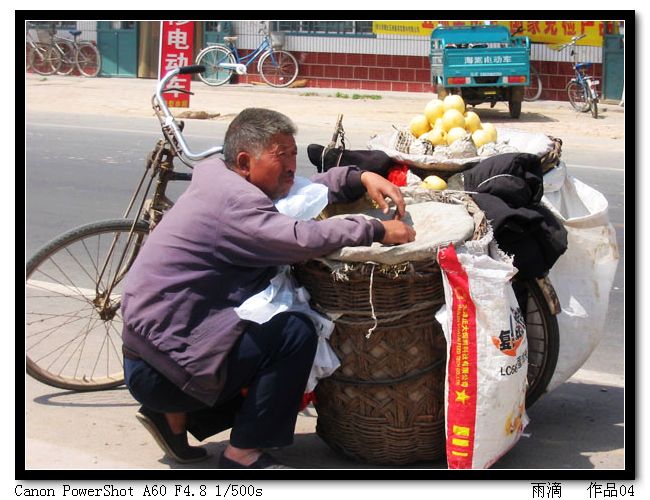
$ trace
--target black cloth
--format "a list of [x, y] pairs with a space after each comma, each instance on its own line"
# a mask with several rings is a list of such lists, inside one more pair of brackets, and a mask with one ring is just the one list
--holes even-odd
[[490, 222], [499, 248], [514, 257], [513, 263], [519, 271], [517, 277], [524, 280], [544, 276], [567, 247], [567, 232], [550, 210], [540, 204], [543, 193], [543, 177], [540, 159], [535, 155], [524, 153], [508, 153], [488, 158], [464, 173], [464, 186], [467, 191], [475, 191], [472, 197]]
[[310, 144], [307, 148], [308, 156], [310, 160], [317, 168], [318, 172], [327, 171], [331, 168], [337, 166], [355, 166], [364, 171], [370, 171], [386, 177], [390, 168], [395, 165], [395, 161], [382, 151], [374, 150], [349, 150], [338, 148], [329, 149], [323, 159], [323, 154], [324, 146], [316, 144]]

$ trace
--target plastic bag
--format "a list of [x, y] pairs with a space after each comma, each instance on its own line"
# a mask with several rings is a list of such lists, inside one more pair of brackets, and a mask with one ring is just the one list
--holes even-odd
[[448, 348], [445, 388], [446, 446], [448, 467], [454, 469], [473, 469], [488, 468], [517, 442], [528, 422], [525, 408], [528, 362], [528, 348], [524, 321], [509, 279], [517, 272], [509, 259], [495, 260], [487, 254], [474, 254], [467, 251], [456, 254], [454, 246], [438, 250], [438, 261], [442, 272], [445, 295], [445, 306], [435, 315], [443, 328]]
[[[334, 322], [310, 308], [309, 302], [310, 296], [306, 289], [297, 285], [292, 275], [290, 266], [279, 266], [278, 271], [266, 289], [250, 297], [234, 310], [240, 318], [262, 324], [268, 321], [274, 316], [283, 312], [301, 312], [310, 318], [318, 335], [317, 349], [305, 392], [309, 393], [313, 391], [319, 379], [329, 376], [340, 366], [340, 362], [334, 351], [327, 342], [334, 328]], [[311, 219], [319, 215], [328, 203], [328, 189], [325, 185], [313, 182], [303, 177], [295, 177], [294, 184], [286, 196], [276, 201], [275, 205], [279, 212], [301, 220]]]
[[601, 340], [609, 303], [609, 297], [619, 259], [619, 255], [615, 231], [608, 218], [608, 202], [601, 193], [578, 180], [566, 174], [566, 168], [561, 161], [560, 166], [545, 175], [545, 194], [542, 201], [564, 225], [568, 234], [568, 248], [550, 270], [549, 277], [559, 299], [561, 310], [557, 317], [561, 341], [556, 369], [546, 390], [552, 390], [570, 378], [585, 362]]
[[309, 304], [309, 294], [305, 288], [297, 286], [292, 276], [290, 266], [281, 266], [267, 288], [243, 302], [235, 311], [240, 318], [260, 324], [266, 323], [274, 316], [283, 312], [299, 312], [309, 317], [314, 325], [318, 336], [317, 350], [305, 392], [312, 392], [319, 379], [329, 376], [340, 366], [340, 361], [327, 342], [334, 328], [334, 323], [324, 316], [313, 310]]
[[294, 183], [286, 196], [275, 201], [275, 205], [279, 212], [301, 220], [308, 220], [317, 217], [328, 204], [328, 188], [323, 184], [313, 182], [306, 178], [297, 176], [294, 179]]

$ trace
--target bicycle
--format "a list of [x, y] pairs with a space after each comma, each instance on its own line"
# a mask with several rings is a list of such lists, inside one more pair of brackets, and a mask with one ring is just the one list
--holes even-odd
[[29, 32], [30, 27], [29, 23], [26, 30], [28, 39], [28, 44], [31, 48], [28, 67], [32, 67], [38, 74], [49, 75], [56, 73], [62, 75], [69, 75], [76, 67], [82, 76], [95, 77], [99, 73], [101, 65], [101, 55], [93, 42], [87, 41], [78, 41], [77, 37], [83, 32], [78, 30], [70, 30], [69, 33], [75, 38], [71, 40], [56, 35], [56, 24], [51, 24], [48, 30], [41, 30], [44, 36], [46, 32], [49, 37], [49, 43], [39, 42], [34, 42]]
[[[169, 181], [190, 181], [191, 173], [174, 172], [174, 160], [178, 159], [191, 169], [192, 163], [222, 151], [220, 146], [198, 153], [192, 153], [182, 135], [183, 122], [177, 123], [162, 97], [163, 89], [176, 74], [192, 74], [204, 69], [198, 65], [173, 69], [161, 79], [152, 98], [152, 106], [161, 126], [163, 137], [158, 140], [145, 163], [145, 169], [122, 218], [95, 222], [78, 227], [55, 238], [38, 251], [26, 264], [26, 370], [29, 375], [44, 383], [55, 387], [80, 391], [107, 389], [123, 384], [120, 302], [122, 281], [147, 237], [173, 203], [165, 196]], [[156, 184], [153, 196], [148, 197], [155, 180]], [[169, 91], [187, 92], [182, 89], [165, 89]]]
[[[538, 100], [541, 95], [542, 91], [542, 81], [538, 71], [533, 65], [529, 65], [530, 75], [529, 81], [529, 85], [525, 87], [524, 94], [524, 101], [530, 102]], [[511, 36], [514, 36], [524, 32], [523, 26], [519, 26], [516, 30], [511, 33]]]
[[536, 101], [540, 98], [543, 88], [541, 77], [538, 71], [534, 66], [530, 65], [530, 74], [529, 85], [525, 87], [524, 94], [524, 100], [528, 102]]
[[101, 55], [99, 50], [93, 42], [89, 41], [78, 41], [77, 38], [81, 35], [82, 31], [78, 30], [69, 30], [68, 33], [73, 36], [73, 40], [71, 40], [57, 36], [54, 37], [52, 43], [58, 46], [62, 53], [62, 63], [57, 72], [58, 74], [69, 75], [75, 67], [83, 77], [96, 77], [101, 69]]
[[[222, 145], [195, 154], [190, 150], [183, 136], [183, 122], [176, 122], [162, 96], [162, 91], [188, 92], [181, 89], [165, 89], [168, 82], [177, 74], [195, 74], [205, 70], [201, 65], [173, 69], [158, 82], [152, 101], [152, 106], [160, 124], [163, 137], [158, 140], [147, 157], [144, 170], [122, 218], [99, 221], [80, 226], [54, 238], [35, 253], [26, 264], [26, 373], [49, 386], [78, 391], [90, 391], [114, 388], [124, 383], [121, 346], [121, 285], [146, 238], [174, 203], [165, 195], [169, 181], [191, 181], [191, 172], [175, 172], [176, 159], [191, 169], [195, 162], [222, 152]], [[537, 281], [519, 283], [517, 291], [527, 324], [529, 343], [529, 390], [526, 400], [531, 404], [543, 393], [555, 369], [559, 343], [557, 323], [542, 289]], [[232, 70], [243, 71], [242, 65], [233, 64]], [[155, 181], [152, 197], [148, 196]]]
[[[56, 73], [61, 64], [61, 57], [58, 51], [51, 44], [40, 41], [35, 41], [32, 36], [30, 30], [34, 27], [26, 22], [26, 70], [33, 69], [36, 73], [47, 76]], [[40, 30], [41, 35], [47, 33], [50, 37], [53, 36], [56, 30], [52, 24], [48, 31]]]
[[230, 80], [234, 69], [223, 66], [235, 63], [244, 64], [246, 68], [254, 61], [259, 58], [257, 70], [263, 80], [268, 84], [274, 87], [286, 87], [295, 81], [298, 74], [299, 68], [296, 58], [288, 52], [277, 48], [271, 39], [266, 24], [262, 22], [262, 27], [259, 32], [263, 34], [263, 38], [259, 45], [249, 54], [241, 56], [235, 44], [238, 37], [234, 36], [224, 38], [228, 45], [217, 44], [206, 47], [197, 55], [196, 64], [206, 66], [206, 72], [198, 75], [201, 81], [210, 86], [219, 86]]
[[587, 35], [581, 35], [572, 37], [571, 41], [556, 48], [554, 50], [561, 51], [568, 47], [572, 47], [570, 53], [573, 59], [573, 68], [576, 76], [568, 82], [566, 89], [571, 105], [576, 111], [583, 112], [591, 111], [592, 118], [598, 119], [598, 94], [595, 88], [600, 82], [587, 74], [587, 70], [594, 64], [590, 63], [582, 63], [578, 62], [575, 47], [578, 41]]

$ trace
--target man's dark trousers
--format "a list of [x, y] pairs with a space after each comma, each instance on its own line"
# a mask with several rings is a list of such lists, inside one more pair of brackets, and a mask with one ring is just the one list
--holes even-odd
[[226, 361], [227, 367], [225, 386], [215, 406], [208, 407], [200, 401], [186, 394], [141, 359], [124, 358], [125, 382], [134, 398], [144, 406], [154, 411], [162, 413], [186, 412], [188, 416], [187, 430], [198, 439], [202, 440], [231, 427], [230, 443], [237, 448], [270, 448], [286, 446], [292, 443], [298, 411], [315, 355], [317, 343], [317, 335], [310, 318], [298, 313], [280, 313], [263, 325], [251, 323], [235, 344]]

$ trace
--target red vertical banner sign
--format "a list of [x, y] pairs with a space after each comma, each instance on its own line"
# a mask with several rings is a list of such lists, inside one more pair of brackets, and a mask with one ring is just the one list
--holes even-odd
[[[161, 37], [159, 73], [159, 79], [172, 69], [192, 64], [193, 58], [194, 21], [161, 21]], [[170, 91], [162, 94], [169, 107], [189, 107], [190, 95], [175, 91]], [[166, 86], [180, 88], [189, 91], [192, 75], [175, 75]]]
[[448, 468], [453, 469], [469, 469], [473, 468], [477, 397], [477, 339], [476, 308], [470, 294], [469, 279], [457, 257], [454, 247], [450, 244], [447, 248], [438, 251], [438, 261], [441, 269], [445, 274], [451, 288], [453, 298], [451, 306], [451, 340], [449, 350], [447, 380], [448, 384], [447, 407], [447, 438], [446, 447]]

